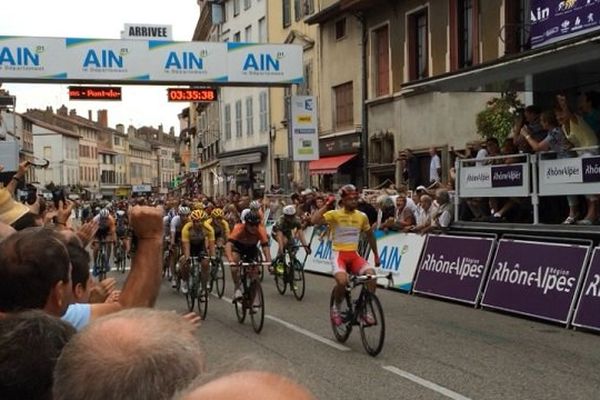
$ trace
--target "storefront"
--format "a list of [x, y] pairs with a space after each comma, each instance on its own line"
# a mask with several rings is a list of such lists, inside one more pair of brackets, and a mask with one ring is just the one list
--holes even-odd
[[362, 164], [359, 152], [360, 150], [360, 132], [351, 132], [346, 134], [336, 134], [320, 138], [320, 160], [310, 161], [309, 169], [313, 185], [326, 190], [335, 190], [344, 184], [351, 183], [362, 187]]
[[256, 195], [265, 190], [265, 183], [267, 167], [267, 146], [260, 146], [236, 151], [232, 151], [219, 154], [219, 162], [223, 175], [221, 178], [226, 186], [226, 190], [235, 190], [244, 193]]

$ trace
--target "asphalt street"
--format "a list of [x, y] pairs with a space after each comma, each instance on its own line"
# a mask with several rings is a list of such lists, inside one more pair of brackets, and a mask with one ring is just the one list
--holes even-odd
[[[238, 324], [233, 306], [228, 300], [232, 295], [232, 284], [229, 275], [224, 299], [210, 298], [207, 318], [197, 332], [205, 348], [209, 374], [219, 374], [233, 370], [256, 368], [280, 371], [303, 383], [320, 399], [565, 399], [600, 399], [600, 336], [548, 324], [453, 303], [381, 289], [377, 291], [383, 304], [386, 320], [386, 339], [382, 353], [375, 359], [364, 352], [357, 328], [343, 346], [335, 341], [328, 318], [329, 295], [334, 280], [329, 277], [307, 273], [307, 294], [302, 302], [296, 301], [291, 293], [282, 296], [277, 293], [273, 279], [267, 276], [263, 284], [266, 307], [265, 326], [260, 334], [254, 333], [247, 317], [245, 324]], [[174, 310], [183, 314], [187, 309], [185, 298], [173, 290], [168, 282], [164, 280], [157, 305], [159, 309]]]

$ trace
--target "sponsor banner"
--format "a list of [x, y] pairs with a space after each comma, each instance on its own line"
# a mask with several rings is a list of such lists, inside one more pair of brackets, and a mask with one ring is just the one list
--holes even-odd
[[221, 43], [209, 42], [178, 42], [161, 40], [65, 38], [21, 37], [0, 36], [0, 80], [26, 80], [38, 82], [79, 82], [83, 80], [90, 82], [109, 83], [124, 81], [158, 82], [163, 83], [193, 82], [199, 84], [206, 82], [217, 82], [233, 84], [282, 84], [301, 83], [303, 79], [302, 47], [298, 45], [284, 44]]
[[228, 62], [227, 64], [229, 81], [235, 82], [246, 83], [264, 82], [265, 83], [301, 83], [303, 79], [302, 47], [297, 45], [271, 44], [260, 44], [228, 42]]
[[600, 330], [600, 249], [596, 248], [589, 266], [587, 274], [581, 293], [573, 321], [573, 325], [592, 329], [596, 330]]
[[151, 185], [132, 185], [132, 192], [135, 193], [147, 193], [152, 192], [152, 188]]
[[[380, 273], [392, 272], [394, 288], [409, 292], [412, 290], [415, 274], [423, 248], [425, 244], [426, 236], [409, 233], [386, 233], [379, 230], [375, 232], [381, 264]], [[375, 265], [372, 252], [370, 252], [368, 260], [371, 265]], [[379, 284], [387, 286], [388, 283], [386, 279], [380, 279]]]
[[437, 236], [429, 235], [418, 270], [413, 292], [451, 299], [476, 305], [495, 240], [491, 238], [479, 238], [452, 236]]
[[515, 164], [465, 167], [461, 167], [460, 174], [459, 197], [489, 197], [528, 196], [529, 192], [529, 167], [527, 163]]
[[495, 258], [490, 270], [486, 288], [481, 303], [484, 306], [563, 323], [568, 322], [589, 250], [589, 246], [509, 240], [501, 239], [499, 243]]
[[544, 160], [540, 161], [540, 174], [541, 182], [545, 184], [574, 183], [579, 183], [583, 182], [582, 161], [578, 158], [568, 158], [566, 159]]
[[540, 184], [539, 193], [543, 196], [554, 195], [577, 194], [584, 194], [597, 193], [600, 189], [600, 157], [596, 156], [551, 160], [543, 160], [539, 161], [539, 180]]
[[227, 81], [227, 76], [222, 66], [227, 58], [227, 48], [220, 43], [202, 42], [193, 42], [149, 41], [148, 46], [151, 57], [159, 63], [158, 68], [155, 68], [150, 74], [150, 79], [160, 81], [182, 81], [199, 80], [204, 82], [215, 81]]
[[531, 10], [530, 14], [531, 32], [531, 44], [532, 48], [574, 37], [600, 28], [600, 0], [531, 0]]
[[310, 161], [319, 159], [319, 144], [317, 118], [317, 106], [315, 96], [291, 96], [292, 136], [293, 157], [294, 161]]
[[594, 182], [600, 182], [600, 157], [583, 157], [582, 162], [583, 182], [587, 183]]

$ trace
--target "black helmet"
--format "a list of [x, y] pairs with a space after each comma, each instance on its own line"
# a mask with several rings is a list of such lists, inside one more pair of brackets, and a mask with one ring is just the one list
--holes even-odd
[[256, 212], [252, 211], [246, 215], [245, 218], [245, 223], [251, 225], [257, 225], [259, 224], [261, 220], [260, 215]]

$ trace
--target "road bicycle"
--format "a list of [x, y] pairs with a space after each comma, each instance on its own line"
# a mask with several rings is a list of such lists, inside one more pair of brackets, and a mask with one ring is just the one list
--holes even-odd
[[190, 268], [188, 279], [188, 290], [185, 294], [188, 309], [191, 313], [197, 300], [198, 313], [202, 320], [206, 319], [208, 304], [208, 291], [205, 285], [203, 285], [201, 277], [201, 270], [200, 257], [193, 256], [189, 258]]
[[216, 288], [216, 293], [220, 299], [224, 295], [225, 287], [225, 275], [223, 259], [224, 252], [224, 248], [221, 246], [216, 246], [216, 258], [211, 260], [210, 276], [210, 280], [208, 290], [211, 294], [214, 288]]
[[[393, 285], [392, 274], [389, 273], [384, 275], [350, 275], [344, 298], [339, 308], [342, 319], [342, 325], [336, 325], [333, 320], [331, 323], [335, 337], [339, 342], [344, 343], [351, 334], [353, 326], [359, 326], [363, 346], [367, 353], [372, 356], [377, 356], [381, 351], [383, 347], [385, 338], [385, 320], [382, 306], [376, 294], [369, 291], [366, 284], [374, 279], [383, 278], [388, 279], [388, 285]], [[353, 290], [358, 287], [361, 287], [357, 298], [352, 299]], [[330, 305], [330, 310], [334, 303], [335, 287], [331, 294]], [[369, 321], [367, 317], [370, 314], [373, 318]]]
[[171, 265], [171, 261], [173, 256], [173, 251], [170, 250], [169, 245], [169, 241], [168, 237], [166, 237], [163, 246], [163, 260], [162, 277], [170, 281], [172, 277]]
[[254, 261], [252, 262], [245, 262], [236, 264], [226, 263], [227, 265], [240, 267], [240, 276], [241, 282], [242, 298], [233, 300], [234, 305], [237, 318], [239, 323], [244, 323], [247, 314], [249, 313], [253, 328], [256, 333], [260, 333], [263, 327], [265, 314], [264, 296], [259, 277], [260, 267], [269, 266], [270, 263]]
[[107, 242], [103, 240], [98, 242], [98, 250], [97, 255], [95, 261], [96, 272], [99, 281], [105, 280], [108, 269], [108, 259]]
[[114, 254], [115, 260], [115, 266], [118, 272], [125, 273], [126, 263], [126, 257], [124, 244], [122, 238], [119, 238], [115, 247], [114, 251], [115, 255]]
[[275, 266], [274, 277], [277, 289], [280, 294], [285, 295], [288, 285], [298, 301], [302, 300], [305, 294], [306, 283], [305, 283], [304, 264], [309, 253], [307, 253], [303, 262], [299, 261], [296, 256], [297, 250], [303, 246], [293, 245], [289, 245], [284, 248], [283, 255], [278, 259], [283, 265], [283, 271], [277, 271], [277, 265]]

